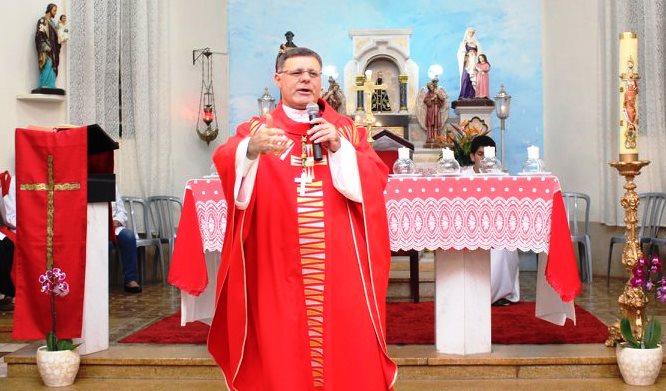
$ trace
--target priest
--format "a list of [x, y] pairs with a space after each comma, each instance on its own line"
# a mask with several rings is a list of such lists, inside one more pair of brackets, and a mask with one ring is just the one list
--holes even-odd
[[[356, 128], [350, 119], [340, 115], [320, 97], [322, 60], [319, 55], [310, 49], [300, 47], [284, 52], [278, 57], [274, 81], [281, 93], [281, 102], [274, 111], [263, 118], [253, 118], [239, 126], [235, 135], [216, 151], [213, 158], [219, 173], [229, 209], [228, 223], [217, 284], [218, 290], [216, 309], [208, 340], [208, 349], [224, 372], [230, 390], [274, 389], [303, 390], [390, 390], [396, 381], [397, 367], [386, 354], [385, 299], [390, 261], [389, 239], [383, 192], [387, 179], [387, 169], [366, 141], [365, 131]], [[307, 115], [306, 106], [315, 102], [320, 115]]]

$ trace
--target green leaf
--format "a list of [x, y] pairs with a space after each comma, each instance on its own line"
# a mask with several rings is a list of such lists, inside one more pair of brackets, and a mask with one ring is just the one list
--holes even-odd
[[58, 350], [57, 347], [58, 340], [54, 332], [53, 331], [49, 331], [46, 338], [47, 351], [54, 351]]
[[60, 351], [66, 350], [70, 350], [74, 349], [74, 345], [71, 339], [60, 339], [62, 340], [58, 340], [57, 346], [57, 350]]
[[644, 349], [653, 349], [657, 347], [660, 342], [661, 338], [661, 325], [659, 321], [653, 317], [654, 318], [650, 319], [645, 328], [642, 341]]
[[640, 348], [641, 346], [639, 342], [635, 338], [632, 332], [631, 325], [627, 318], [623, 318], [620, 322], [620, 330], [623, 337], [630, 347], [635, 348]]

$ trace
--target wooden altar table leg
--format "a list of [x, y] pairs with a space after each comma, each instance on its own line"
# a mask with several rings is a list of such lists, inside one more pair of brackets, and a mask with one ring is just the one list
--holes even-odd
[[491, 351], [490, 268], [490, 252], [486, 250], [473, 250], [451, 251], [437, 250], [435, 254], [436, 281], [435, 292], [435, 336], [436, 348], [440, 353], [455, 354], [464, 354], [487, 353]]

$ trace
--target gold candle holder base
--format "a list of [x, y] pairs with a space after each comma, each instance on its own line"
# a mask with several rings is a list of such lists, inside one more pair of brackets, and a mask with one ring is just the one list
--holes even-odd
[[[640, 174], [641, 168], [648, 165], [651, 161], [639, 160], [624, 159], [610, 162], [610, 165], [618, 170], [619, 174], [625, 178], [625, 192], [620, 202], [625, 211], [625, 230], [626, 242], [622, 254], [622, 263], [630, 275], [623, 292], [619, 297], [618, 301], [622, 315], [629, 320], [635, 337], [640, 338], [645, 322], [645, 308], [648, 301], [642, 288], [633, 288], [630, 282], [632, 271], [642, 256], [642, 250], [637, 236], [637, 232], [639, 196], [635, 191], [634, 177]], [[604, 345], [611, 347], [623, 340], [619, 328], [619, 322], [609, 327], [609, 336]]]

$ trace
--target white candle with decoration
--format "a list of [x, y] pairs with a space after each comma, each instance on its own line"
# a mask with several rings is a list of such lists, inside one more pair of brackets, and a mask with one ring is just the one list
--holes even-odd
[[639, 90], [638, 57], [638, 41], [637, 34], [633, 32], [620, 32], [619, 59], [620, 85], [619, 103], [620, 108], [619, 145], [620, 161], [632, 161], [638, 159], [637, 141], [638, 129], [638, 94]]

